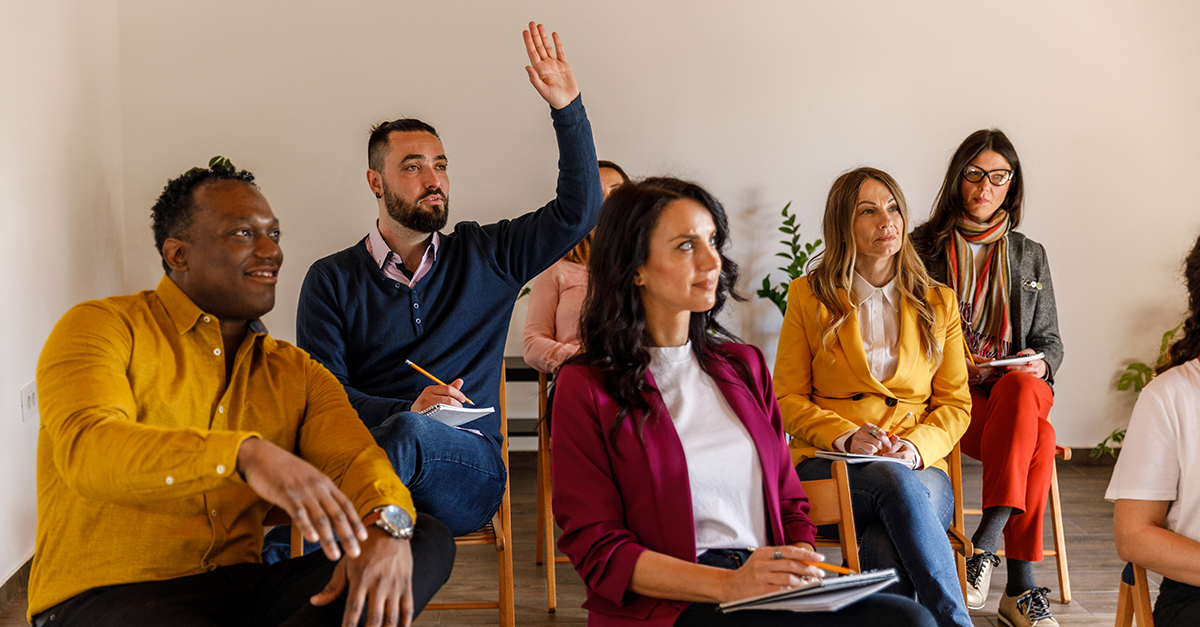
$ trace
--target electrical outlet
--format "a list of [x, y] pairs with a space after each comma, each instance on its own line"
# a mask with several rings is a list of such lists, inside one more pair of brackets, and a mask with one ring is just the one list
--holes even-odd
[[32, 422], [37, 423], [39, 420], [36, 385], [36, 380], [24, 387], [21, 391], [21, 410], [22, 422]]

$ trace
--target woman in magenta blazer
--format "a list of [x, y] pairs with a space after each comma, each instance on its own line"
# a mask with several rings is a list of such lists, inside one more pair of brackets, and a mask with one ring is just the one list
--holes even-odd
[[913, 600], [879, 593], [837, 613], [800, 614], [765, 610], [718, 614], [715, 604], [794, 586], [823, 573], [802, 561], [818, 562], [806, 500], [784, 444], [781, 418], [764, 358], [755, 347], [735, 343], [716, 318], [737, 277], [737, 267], [721, 253], [727, 241], [727, 220], [719, 202], [699, 186], [674, 179], [650, 179], [616, 189], [602, 210], [589, 266], [591, 275], [580, 331], [584, 351], [561, 368], [554, 408], [553, 449], [553, 511], [563, 534], [558, 544], [585, 581], [590, 625], [873, 625], [886, 618], [889, 625], [933, 625], [932, 617]]

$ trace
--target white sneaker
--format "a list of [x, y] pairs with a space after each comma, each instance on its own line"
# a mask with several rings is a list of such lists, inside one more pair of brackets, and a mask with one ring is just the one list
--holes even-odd
[[971, 610], [978, 610], [983, 608], [986, 603], [992, 573], [994, 568], [1000, 564], [1000, 558], [993, 553], [984, 551], [980, 549], [975, 549], [974, 553], [966, 562], [967, 594], [967, 607]]
[[1048, 597], [1049, 589], [1042, 587], [1038, 587], [1027, 591], [1016, 597], [1009, 597], [1006, 591], [999, 604], [998, 615], [1000, 622], [1010, 627], [1060, 627], [1050, 612]]

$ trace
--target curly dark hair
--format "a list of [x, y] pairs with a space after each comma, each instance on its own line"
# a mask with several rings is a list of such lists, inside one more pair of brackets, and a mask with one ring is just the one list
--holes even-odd
[[713, 359], [722, 359], [732, 364], [741, 378], [748, 383], [751, 375], [745, 363], [720, 349], [720, 344], [738, 339], [716, 320], [728, 298], [747, 300], [734, 289], [739, 276], [738, 265], [724, 255], [729, 233], [727, 216], [720, 202], [696, 183], [661, 176], [624, 184], [613, 191], [602, 207], [588, 264], [589, 282], [579, 324], [582, 353], [567, 363], [580, 363], [598, 369], [606, 391], [619, 405], [618, 415], [609, 432], [610, 441], [615, 445], [619, 428], [624, 419], [636, 411], [639, 434], [650, 407], [643, 396], [644, 392], [659, 393], [649, 386], [645, 375], [650, 363], [649, 347], [654, 345], [646, 327], [646, 316], [640, 293], [634, 282], [637, 272], [648, 260], [650, 236], [664, 208], [672, 202], [686, 198], [697, 202], [708, 210], [716, 228], [716, 247], [722, 264], [714, 304], [709, 311], [692, 313], [688, 333], [692, 351], [701, 367], [710, 377], [719, 378], [711, 367]]
[[1199, 237], [1185, 260], [1183, 276], [1188, 292], [1188, 316], [1183, 323], [1182, 328], [1169, 348], [1169, 355], [1167, 360], [1156, 368], [1157, 375], [1200, 356], [1200, 239]]
[[[246, 170], [238, 170], [227, 160], [215, 161], [207, 168], [193, 168], [177, 178], [169, 180], [152, 209], [151, 218], [156, 248], [161, 256], [164, 243], [169, 238], [185, 238], [194, 220], [195, 209], [194, 192], [199, 186], [213, 181], [226, 180], [240, 181], [257, 189], [254, 175]], [[170, 268], [163, 257], [162, 264], [165, 272], [170, 273]]]

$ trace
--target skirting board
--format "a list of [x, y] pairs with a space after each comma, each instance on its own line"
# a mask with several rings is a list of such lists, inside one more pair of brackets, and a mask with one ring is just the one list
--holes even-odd
[[11, 601], [27, 594], [29, 578], [31, 570], [32, 555], [19, 569], [0, 586], [0, 608], [7, 606]]

